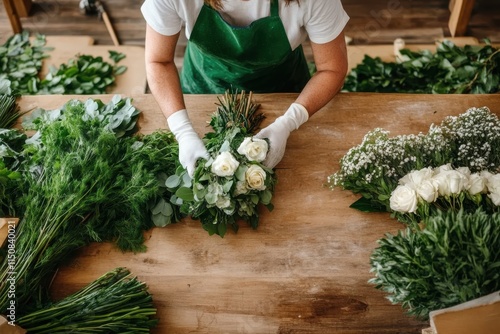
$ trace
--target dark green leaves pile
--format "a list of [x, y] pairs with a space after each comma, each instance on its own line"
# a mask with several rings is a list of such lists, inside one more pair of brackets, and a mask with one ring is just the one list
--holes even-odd
[[120, 60], [124, 58], [123, 54], [112, 51], [109, 51], [112, 63], [104, 61], [102, 57], [96, 57], [89, 55], [77, 55], [75, 59], [70, 59], [67, 64], [61, 64], [59, 68], [51, 67], [49, 72], [44, 79], [37, 83], [28, 86], [28, 94], [75, 94], [79, 95], [100, 94], [106, 93], [107, 88], [115, 84], [116, 80], [116, 76], [126, 72], [126, 67], [117, 65]]
[[27, 136], [23, 133], [17, 130], [11, 129], [0, 129], [0, 215], [3, 217], [15, 217], [20, 214], [16, 199], [21, 196], [22, 192], [21, 188], [22, 186], [21, 180], [22, 176], [18, 170], [23, 160], [21, 154]]
[[[22, 185], [20, 189], [24, 190], [18, 201], [22, 217], [16, 232], [15, 265], [10, 271], [16, 273], [16, 303], [19, 317], [27, 304], [42, 305], [47, 299], [47, 286], [55, 270], [76, 249], [93, 241], [114, 241], [122, 250], [143, 251], [143, 231], [153, 226], [149, 209], [161, 194], [157, 175], [161, 172], [169, 175], [175, 172], [175, 160], [172, 154], [163, 155], [157, 151], [159, 147], [175, 152], [177, 146], [171, 133], [157, 133], [153, 136], [132, 137], [138, 113], [129, 101], [116, 98], [107, 104], [95, 99], [85, 102], [71, 100], [60, 109], [48, 112], [39, 112], [40, 117], [30, 122], [38, 132], [28, 140], [22, 152], [23, 160], [18, 169], [22, 176]], [[9, 276], [8, 263], [4, 260], [0, 265], [0, 306], [3, 311], [8, 303], [7, 293], [9, 286], [6, 281]], [[161, 155], [161, 159], [153, 161]]]
[[496, 93], [500, 91], [500, 50], [494, 47], [487, 41], [486, 45], [467, 45], [463, 47], [456, 46], [451, 42], [446, 40], [439, 44], [435, 53], [428, 50], [413, 52], [407, 49], [400, 50], [404, 59], [401, 63], [393, 62], [385, 62], [378, 58], [373, 58], [366, 55], [361, 64], [355, 67], [347, 76], [342, 91], [355, 92], [410, 93], [445, 94], [481, 94]]
[[408, 228], [395, 235], [387, 234], [385, 238], [379, 240], [379, 247], [372, 253], [371, 260], [372, 270], [376, 277], [370, 280], [378, 288], [388, 293], [388, 299], [394, 303], [400, 303], [409, 314], [422, 319], [427, 319], [430, 311], [450, 307], [500, 290], [500, 213], [488, 214], [479, 209], [473, 213], [468, 213], [451, 211], [441, 212], [425, 221], [423, 230]]
[[61, 300], [34, 311], [18, 319], [18, 324], [30, 333], [43, 334], [68, 333], [72, 332], [83, 333], [149, 333], [151, 328], [156, 325], [157, 319], [151, 318], [157, 313], [152, 301], [152, 297], [149, 293], [145, 283], [138, 281], [136, 277], [131, 277], [130, 271], [124, 268], [118, 268], [107, 273], [79, 291]]

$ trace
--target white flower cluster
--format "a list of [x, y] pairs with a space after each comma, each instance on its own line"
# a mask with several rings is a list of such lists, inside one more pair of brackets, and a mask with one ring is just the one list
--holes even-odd
[[468, 167], [452, 168], [451, 164], [447, 164], [436, 168], [425, 168], [411, 172], [399, 180], [399, 184], [391, 194], [390, 201], [390, 208], [395, 211], [405, 213], [412, 213], [416, 212], [419, 204], [422, 200], [428, 203], [433, 203], [440, 197], [449, 197], [465, 192], [472, 196], [479, 194], [486, 194], [496, 206], [500, 206], [500, 174], [493, 174], [487, 171], [472, 173]]
[[[231, 214], [235, 206], [231, 201], [232, 197], [248, 193], [253, 190], [260, 191], [267, 189], [265, 184], [267, 175], [264, 169], [258, 164], [266, 158], [268, 150], [268, 142], [262, 139], [250, 137], [246, 137], [236, 151], [245, 157], [250, 163], [240, 163], [229, 150], [230, 144], [223, 145], [220, 152], [213, 160], [208, 160], [206, 167], [210, 166], [210, 171], [220, 177], [229, 179], [225, 184], [213, 183], [209, 184], [205, 198], [208, 204], [216, 206], [221, 209], [230, 209], [226, 213]], [[236, 177], [236, 184], [232, 192], [234, 181], [232, 177]]]
[[333, 187], [338, 186], [342, 186], [344, 181], [352, 178], [369, 183], [384, 176], [391, 177], [399, 177], [401, 175], [401, 170], [409, 170], [407, 165], [413, 166], [418, 161], [426, 160], [436, 152], [446, 149], [447, 144], [438, 128], [433, 129], [432, 133], [428, 135], [421, 134], [415, 135], [402, 135], [389, 138], [389, 131], [377, 128], [365, 135], [361, 144], [350, 149], [347, 153], [341, 160], [341, 170], [333, 175], [329, 176], [328, 181]]
[[493, 168], [496, 166], [495, 161], [495, 146], [500, 143], [500, 122], [497, 116], [486, 107], [480, 108], [471, 108], [461, 115], [455, 116], [448, 116], [442, 123], [442, 131], [449, 141], [454, 142], [458, 150], [456, 159], [456, 163], [463, 166], [468, 166], [474, 171], [479, 171]]

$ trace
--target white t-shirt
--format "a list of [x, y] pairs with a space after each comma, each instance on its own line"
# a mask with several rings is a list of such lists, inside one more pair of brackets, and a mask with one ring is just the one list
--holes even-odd
[[[305, 41], [307, 37], [313, 42], [319, 44], [330, 42], [341, 33], [350, 18], [343, 8], [340, 0], [300, 0], [300, 5], [293, 1], [287, 6], [284, 0], [279, 0], [279, 14], [285, 28], [292, 50]], [[189, 38], [204, 2], [203, 0], [146, 0], [141, 7], [142, 14], [149, 26], [157, 32], [163, 35], [173, 35], [179, 32], [184, 24], [186, 37]], [[223, 9], [220, 13], [226, 22], [234, 26], [243, 27], [260, 18], [270, 16], [270, 0], [223, 0]]]

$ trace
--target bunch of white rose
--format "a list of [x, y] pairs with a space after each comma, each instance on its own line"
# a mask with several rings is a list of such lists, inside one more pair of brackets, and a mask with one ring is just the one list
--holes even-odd
[[[266, 158], [268, 150], [268, 144], [266, 140], [250, 137], [246, 137], [237, 149], [237, 153], [246, 158], [239, 162], [236, 158], [229, 150], [220, 152], [213, 160], [209, 160], [206, 165], [212, 173], [219, 177], [225, 178], [224, 186], [217, 182], [209, 184], [208, 194], [205, 197], [209, 205], [214, 205], [221, 209], [235, 208], [230, 201], [236, 196], [248, 194], [252, 191], [262, 191], [266, 189], [266, 182], [267, 174], [263, 167], [259, 164]], [[231, 145], [222, 145], [228, 149]]]
[[468, 167], [462, 167], [454, 169], [449, 163], [436, 168], [425, 168], [411, 172], [399, 180], [399, 184], [391, 194], [390, 201], [390, 208], [394, 211], [404, 213], [416, 213], [421, 203], [433, 203], [441, 198], [450, 199], [459, 197], [460, 195], [469, 197], [474, 203], [480, 204], [483, 193], [490, 199], [493, 205], [500, 206], [500, 174], [493, 174], [488, 171], [483, 171], [472, 174]]

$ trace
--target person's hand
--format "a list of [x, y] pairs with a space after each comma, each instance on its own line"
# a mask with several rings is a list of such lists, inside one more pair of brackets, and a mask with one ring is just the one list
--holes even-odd
[[285, 114], [279, 117], [271, 124], [255, 135], [256, 138], [262, 138], [260, 139], [268, 138], [270, 143], [270, 149], [266, 158], [263, 162], [264, 165], [270, 168], [274, 168], [282, 159], [285, 151], [287, 140], [291, 132], [297, 129], [308, 120], [309, 116], [305, 107], [297, 103], [293, 103], [286, 112]]
[[195, 170], [197, 160], [200, 158], [209, 159], [209, 154], [203, 142], [193, 128], [188, 116], [187, 111], [184, 109], [176, 112], [167, 118], [167, 123], [170, 130], [174, 135], [179, 144], [179, 160], [181, 164], [187, 171], [190, 177], [192, 178]]

